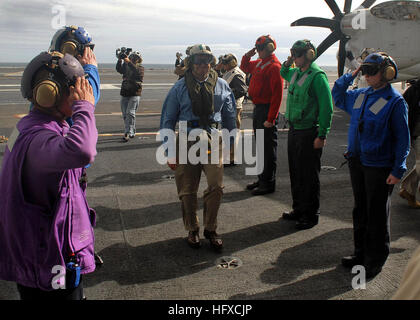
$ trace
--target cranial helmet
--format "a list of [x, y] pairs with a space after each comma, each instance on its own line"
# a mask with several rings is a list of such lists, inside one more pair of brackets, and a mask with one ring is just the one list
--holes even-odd
[[255, 46], [257, 50], [263, 50], [265, 47], [270, 53], [275, 51], [276, 49], [276, 43], [274, 39], [269, 35], [262, 35], [264, 36], [260, 36], [256, 41]]
[[189, 55], [192, 56], [198, 54], [205, 54], [213, 56], [213, 55], [209, 46], [202, 44], [196, 44], [191, 47], [189, 51]]
[[142, 63], [143, 60], [141, 55], [139, 51], [134, 51], [129, 55], [129, 59], [133, 61], [133, 59], [138, 59], [140, 64], [141, 63]]
[[187, 48], [189, 48], [188, 52], [189, 56], [184, 60], [185, 67], [190, 68], [195, 55], [207, 55], [211, 57], [211, 63], [210, 61], [211, 66], [216, 64], [216, 59], [212, 52], [211, 51], [210, 47], [204, 44], [197, 44]]
[[92, 39], [88, 32], [82, 27], [68, 26], [69, 27], [64, 27], [56, 32], [53, 37], [50, 46], [49, 51], [57, 51], [63, 54], [67, 53], [75, 56], [79, 54], [83, 55], [85, 47], [89, 47], [93, 49], [95, 44], [91, 43]]
[[84, 71], [79, 61], [71, 55], [67, 54], [64, 55], [59, 52], [42, 52], [37, 56], [25, 67], [21, 81], [21, 92], [23, 97], [31, 101], [41, 107], [46, 108], [57, 107], [64, 93], [68, 91], [70, 85], [73, 85], [76, 78], [84, 76]]
[[221, 60], [224, 65], [228, 65], [231, 68], [233, 68], [237, 66], [238, 64], [236, 56], [233, 54], [230, 53], [223, 56], [222, 56]]
[[368, 55], [363, 62], [362, 66], [377, 65], [379, 66], [379, 71], [381, 71], [383, 76], [386, 81], [389, 81], [397, 78], [398, 74], [398, 68], [394, 60], [387, 53], [383, 52], [376, 52]]
[[303, 40], [299, 40], [294, 43], [291, 49], [292, 54], [296, 54], [300, 56], [303, 54], [305, 54], [306, 59], [310, 61], [314, 61], [317, 57], [317, 51], [315, 47], [311, 42], [310, 40], [305, 39]]

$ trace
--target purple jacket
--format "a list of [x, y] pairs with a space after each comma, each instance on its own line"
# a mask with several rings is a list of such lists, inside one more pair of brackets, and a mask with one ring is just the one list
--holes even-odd
[[10, 139], [4, 155], [0, 177], [0, 279], [17, 282], [22, 285], [52, 291], [52, 280], [58, 273], [52, 273], [53, 267], [59, 265], [65, 267], [65, 263], [71, 253], [75, 253], [81, 267], [81, 273], [85, 274], [95, 270], [94, 254], [94, 235], [93, 228], [96, 216], [94, 210], [89, 208], [85, 192], [86, 184], [78, 182], [84, 171], [83, 167], [93, 161], [96, 154], [97, 131], [95, 121], [93, 105], [86, 101], [76, 101], [74, 104], [73, 125], [71, 129], [65, 121], [59, 123], [50, 116], [35, 109], [17, 123], [16, 128], [19, 133], [13, 146], [13, 133]]

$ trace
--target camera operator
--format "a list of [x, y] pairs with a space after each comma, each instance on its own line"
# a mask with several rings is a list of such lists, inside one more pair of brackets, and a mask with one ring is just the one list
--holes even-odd
[[120, 95], [122, 96], [121, 101], [121, 109], [124, 121], [125, 129], [125, 133], [123, 139], [126, 143], [130, 138], [134, 138], [136, 131], [135, 120], [136, 112], [140, 102], [140, 98], [142, 90], [142, 85], [144, 74], [144, 68], [141, 64], [142, 60], [140, 53], [136, 50], [130, 54], [128, 53], [132, 50], [121, 48], [116, 67], [117, 72], [123, 75], [123, 81], [121, 87]]

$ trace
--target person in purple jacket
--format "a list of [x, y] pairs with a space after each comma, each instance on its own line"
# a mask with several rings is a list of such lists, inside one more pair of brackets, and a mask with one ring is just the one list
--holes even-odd
[[[18, 122], [9, 139], [4, 156], [0, 174], [0, 258], [0, 279], [16, 282], [21, 299], [64, 299], [79, 300], [83, 298], [82, 275], [95, 271], [94, 246], [94, 234], [93, 229], [96, 214], [89, 206], [86, 199], [86, 182], [82, 179], [86, 165], [94, 161], [98, 136], [94, 114], [94, 97], [92, 88], [84, 77], [84, 71], [77, 59], [68, 54], [43, 52], [34, 58], [26, 67], [22, 77], [21, 89], [23, 97], [33, 102], [34, 106], [30, 113]], [[75, 123], [70, 127], [65, 120], [71, 115]]]

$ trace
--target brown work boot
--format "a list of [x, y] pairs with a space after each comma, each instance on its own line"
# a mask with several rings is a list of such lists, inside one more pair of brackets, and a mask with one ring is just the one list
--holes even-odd
[[200, 243], [199, 234], [199, 230], [194, 230], [196, 231], [189, 231], [187, 239], [188, 245], [193, 248], [196, 249], [200, 248], [201, 244]]
[[419, 209], [420, 207], [420, 202], [416, 200], [415, 196], [408, 193], [405, 189], [401, 189], [399, 193], [400, 197], [408, 201], [408, 205], [413, 208]]
[[212, 231], [204, 230], [204, 234], [205, 238], [209, 240], [211, 246], [214, 250], [219, 251], [223, 248], [223, 242], [219, 235], [214, 231]]

